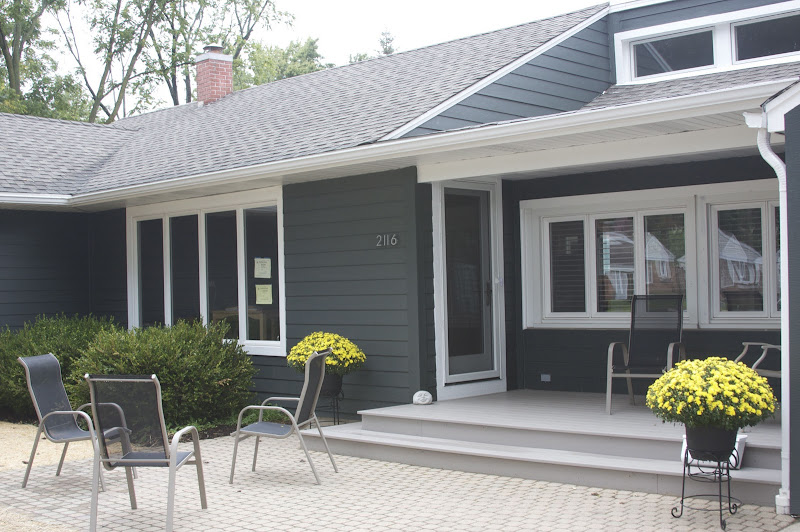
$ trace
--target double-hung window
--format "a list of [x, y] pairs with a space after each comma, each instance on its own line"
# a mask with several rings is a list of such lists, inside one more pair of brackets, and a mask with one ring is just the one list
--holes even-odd
[[741, 184], [709, 185], [524, 201], [520, 202], [521, 216], [523, 291], [523, 319], [526, 327], [569, 327], [592, 328], [629, 326], [630, 303], [633, 295], [679, 294], [684, 296], [684, 322], [687, 327], [778, 326], [780, 314], [780, 260], [777, 193], [774, 179]]
[[129, 322], [132, 327], [173, 324], [180, 320], [200, 320], [204, 323], [225, 322], [228, 326], [227, 338], [240, 340], [250, 354], [285, 355], [284, 335], [285, 321], [283, 298], [281, 193], [279, 187], [260, 191], [128, 208], [128, 268]]

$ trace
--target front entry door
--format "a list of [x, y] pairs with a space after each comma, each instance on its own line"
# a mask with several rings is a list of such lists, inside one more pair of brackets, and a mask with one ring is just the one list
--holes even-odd
[[445, 258], [447, 318], [446, 322], [447, 328], [446, 383], [456, 383], [490, 378], [498, 376], [493, 346], [493, 293], [489, 191], [451, 188], [444, 188]]

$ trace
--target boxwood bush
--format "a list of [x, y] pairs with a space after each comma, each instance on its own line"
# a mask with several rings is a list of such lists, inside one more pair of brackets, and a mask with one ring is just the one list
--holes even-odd
[[84, 374], [114, 374], [157, 375], [161, 385], [164, 415], [168, 428], [182, 427], [189, 424], [207, 426], [216, 422], [227, 422], [252, 399], [251, 385], [255, 370], [250, 359], [238, 343], [224, 338], [228, 326], [224, 323], [211, 324], [207, 327], [199, 323], [180, 321], [171, 327], [155, 327], [131, 330], [112, 329], [100, 331], [81, 357], [73, 363], [67, 388], [71, 399], [78, 404], [89, 401], [88, 386], [83, 378]]
[[85, 349], [100, 331], [114, 331], [120, 328], [109, 318], [90, 316], [76, 316], [57, 315], [49, 317], [39, 316], [31, 323], [27, 323], [20, 330], [0, 329], [0, 416], [6, 418], [21, 420], [36, 419], [35, 411], [28, 391], [23, 367], [17, 362], [17, 358], [52, 353], [57, 357], [62, 367], [62, 376], [66, 381], [70, 373], [74, 361], [80, 357]]

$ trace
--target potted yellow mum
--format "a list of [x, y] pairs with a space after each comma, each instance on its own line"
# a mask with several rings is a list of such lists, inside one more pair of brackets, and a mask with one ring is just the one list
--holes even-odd
[[647, 393], [646, 404], [662, 421], [683, 423], [686, 428], [687, 445], [693, 457], [700, 460], [725, 461], [729, 458], [735, 446], [738, 429], [756, 424], [774, 414], [776, 405], [776, 399], [766, 379], [744, 364], [720, 357], [710, 357], [702, 360], [688, 360], [679, 362], [650, 386]]
[[326, 375], [321, 395], [332, 396], [338, 395], [341, 391], [342, 377], [347, 374], [361, 367], [367, 358], [364, 352], [352, 341], [335, 333], [323, 332], [313, 332], [304, 338], [290, 350], [287, 360], [288, 365], [299, 372], [304, 372], [306, 361], [312, 353], [322, 351], [330, 347], [333, 351], [326, 359]]

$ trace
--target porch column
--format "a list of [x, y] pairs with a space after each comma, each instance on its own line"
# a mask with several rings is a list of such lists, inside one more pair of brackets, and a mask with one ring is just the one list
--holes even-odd
[[[781, 329], [783, 350], [788, 350], [790, 345], [800, 345], [800, 105], [784, 115], [786, 140], [785, 149], [786, 169], [787, 173], [785, 202], [782, 193], [780, 209], [786, 212], [786, 228], [781, 227], [781, 253], [786, 255], [787, 259], [782, 259], [782, 266], [787, 265], [789, 270], [783, 275]], [[789, 350], [781, 361], [791, 361], [788, 370], [784, 365], [782, 371], [782, 402], [789, 405], [789, 415], [782, 417], [784, 435], [788, 432], [789, 449], [783, 448], [782, 455], [789, 450], [789, 455], [800, 456], [800, 432], [792, 430], [796, 427], [800, 430], [800, 362], [795, 362]], [[789, 460], [789, 486], [796, 491], [796, 496], [790, 498], [790, 514], [800, 514], [800, 460]], [[784, 460], [783, 468], [787, 466]]]

